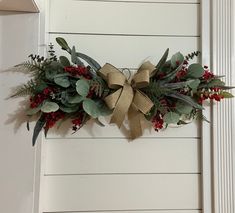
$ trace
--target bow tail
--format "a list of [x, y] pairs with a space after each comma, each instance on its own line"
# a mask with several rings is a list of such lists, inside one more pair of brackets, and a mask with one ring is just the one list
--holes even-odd
[[142, 136], [143, 132], [141, 122], [144, 118], [143, 112], [142, 114], [137, 108], [136, 108], [134, 104], [132, 104], [128, 112], [129, 125], [130, 129], [130, 135], [132, 140], [141, 136]]

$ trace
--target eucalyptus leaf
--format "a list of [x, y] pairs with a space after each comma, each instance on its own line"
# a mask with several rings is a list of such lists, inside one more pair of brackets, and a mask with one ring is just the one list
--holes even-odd
[[177, 123], [180, 119], [180, 115], [174, 112], [170, 112], [166, 113], [163, 117], [164, 122], [168, 124], [173, 123]]
[[179, 113], [184, 114], [190, 114], [192, 112], [193, 108], [192, 106], [180, 101], [179, 100], [176, 104], [176, 109]]
[[191, 64], [188, 68], [188, 71], [186, 75], [187, 77], [192, 78], [198, 78], [202, 77], [204, 72], [204, 68], [199, 64], [197, 63], [193, 63], [195, 64]]
[[45, 113], [48, 113], [57, 111], [59, 109], [59, 105], [57, 103], [53, 102], [51, 102], [47, 101], [46, 103], [45, 101], [41, 108], [41, 111]]
[[70, 49], [65, 39], [61, 37], [57, 37], [56, 40], [57, 42], [62, 48], [63, 49], [67, 51], [71, 50]]
[[78, 57], [76, 53], [75, 45], [74, 47], [73, 45], [71, 52], [71, 60], [74, 64], [82, 66], [84, 66], [84, 65], [80, 59]]
[[81, 79], [77, 81], [76, 84], [76, 89], [77, 93], [83, 97], [86, 97], [88, 95], [90, 87], [89, 82], [88, 84], [87, 80]]
[[57, 73], [57, 70], [52, 69], [48, 68], [45, 70], [45, 75], [46, 79], [50, 80], [50, 81], [54, 79], [54, 77]]
[[42, 115], [36, 123], [35, 127], [34, 128], [32, 142], [33, 147], [36, 143], [36, 141], [40, 132], [44, 126], [46, 122], [46, 121], [43, 115]]
[[192, 92], [196, 92], [198, 88], [198, 87], [200, 84], [200, 80], [198, 79], [196, 79], [194, 80], [189, 83], [189, 87], [194, 91]]
[[81, 103], [84, 99], [85, 98], [79, 95], [76, 95], [72, 97], [68, 97], [68, 102], [72, 104]]
[[60, 56], [59, 58], [61, 63], [64, 67], [70, 66], [70, 62], [67, 57], [63, 56]]
[[76, 53], [78, 57], [82, 59], [88, 63], [88, 65], [89, 65], [97, 72], [100, 68], [101, 70], [101, 67], [99, 63], [89, 56], [86, 55], [82, 53]]
[[71, 113], [75, 112], [79, 110], [79, 105], [76, 105], [72, 107], [60, 106], [60, 110], [67, 113]]
[[171, 61], [171, 66], [174, 70], [176, 68], [184, 62], [184, 56], [179, 52], [178, 52], [172, 56]]
[[207, 85], [209, 88], [214, 87], [216, 87], [225, 86], [225, 83], [219, 79], [212, 79]]
[[66, 88], [70, 86], [70, 82], [68, 77], [66, 76], [56, 75], [54, 78], [54, 82], [58, 85], [62, 87]]
[[89, 115], [94, 118], [96, 118], [100, 116], [100, 111], [95, 101], [94, 101], [90, 99], [87, 99], [83, 101], [83, 108], [85, 112]]

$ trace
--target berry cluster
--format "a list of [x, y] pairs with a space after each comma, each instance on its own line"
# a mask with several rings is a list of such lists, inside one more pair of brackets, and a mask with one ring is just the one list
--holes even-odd
[[89, 72], [89, 67], [79, 66], [76, 67], [72, 66], [66, 66], [68, 67], [64, 67], [64, 71], [69, 73], [71, 75], [76, 77], [80, 77], [81, 76], [87, 79], [91, 79], [91, 76]]

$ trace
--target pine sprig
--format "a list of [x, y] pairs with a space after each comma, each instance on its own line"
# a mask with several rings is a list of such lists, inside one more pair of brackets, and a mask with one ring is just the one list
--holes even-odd
[[14, 90], [16, 91], [9, 97], [12, 98], [23, 97], [28, 96], [33, 94], [35, 89], [36, 84], [35, 84], [34, 80], [29, 80], [28, 82], [22, 85], [17, 87]]

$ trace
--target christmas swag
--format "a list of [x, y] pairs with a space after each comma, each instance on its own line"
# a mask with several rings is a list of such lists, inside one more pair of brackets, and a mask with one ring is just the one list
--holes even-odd
[[74, 45], [71, 49], [63, 38], [57, 38], [56, 41], [61, 47], [71, 55], [71, 61], [65, 56], [56, 57], [52, 45], [49, 46], [50, 57], [46, 58], [38, 56], [30, 55], [30, 60], [17, 66], [27, 72], [32, 77], [30, 81], [19, 87], [11, 97], [29, 96], [29, 104], [27, 112], [28, 116], [38, 116], [34, 131], [32, 142], [35, 144], [40, 131], [44, 128], [45, 134], [57, 123], [69, 118], [72, 123], [72, 128], [75, 132], [81, 128], [89, 119], [95, 119], [99, 125], [103, 124], [97, 119], [101, 116], [106, 116], [111, 114], [111, 119], [110, 123], [115, 123], [120, 129], [126, 116], [128, 117], [131, 139], [134, 139], [142, 135], [142, 131], [141, 120], [152, 122], [153, 128], [157, 131], [173, 123], [179, 125], [186, 124], [190, 121], [198, 117], [202, 117], [201, 113], [203, 101], [207, 99], [218, 101], [224, 98], [230, 98], [234, 96], [225, 90], [233, 88], [225, 85], [220, 76], [214, 75], [205, 65], [204, 67], [197, 63], [189, 64], [189, 61], [199, 54], [199, 52], [195, 52], [184, 57], [179, 51], [168, 60], [168, 54], [169, 50], [168, 48], [156, 66], [148, 61], [144, 62], [139, 68], [137, 72], [132, 76], [130, 71], [128, 77], [120, 70], [108, 63], [102, 67], [92, 58], [82, 53], [76, 52]]

